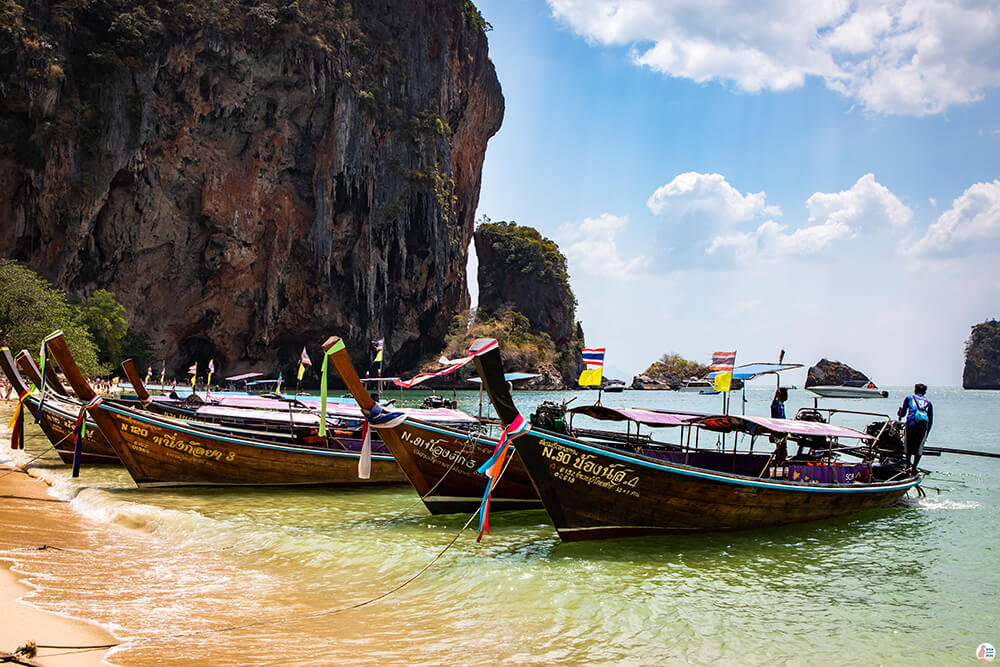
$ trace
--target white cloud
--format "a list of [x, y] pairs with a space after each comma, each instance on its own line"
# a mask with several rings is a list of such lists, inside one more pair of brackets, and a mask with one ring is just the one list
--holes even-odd
[[884, 186], [877, 182], [872, 174], [865, 174], [850, 189], [835, 193], [814, 193], [805, 203], [810, 214], [805, 226], [788, 232], [789, 227], [768, 219], [752, 233], [735, 232], [717, 235], [705, 251], [716, 256], [727, 253], [735, 258], [751, 250], [754, 257], [774, 259], [815, 255], [834, 242], [853, 237], [864, 231], [875, 231], [884, 227], [897, 228], [905, 226], [912, 217], [912, 211]]
[[879, 0], [829, 0], [807, 3], [792, 0], [762, 0], [753, 3], [737, 0], [548, 0], [555, 17], [589, 40], [600, 44], [631, 45], [635, 63], [674, 77], [688, 78], [698, 82], [724, 81], [746, 91], [785, 90], [802, 86], [807, 77], [819, 77], [831, 88], [879, 113], [921, 115], [938, 113], [951, 106], [980, 100], [987, 89], [1000, 85], [1000, 14], [993, 3], [974, 0], [899, 0], [889, 3]]
[[945, 258], [973, 254], [988, 254], [994, 256], [1000, 249], [1000, 180], [973, 184], [953, 202], [951, 209], [943, 213], [928, 229], [924, 236], [909, 249], [910, 254], [931, 258]]
[[779, 207], [766, 205], [766, 196], [765, 192], [742, 194], [731, 186], [722, 175], [688, 172], [676, 176], [673, 180], [657, 189], [647, 202], [648, 208], [655, 214], [676, 218], [691, 213], [698, 213], [710, 215], [718, 224], [729, 225], [750, 220], [760, 215], [782, 215]]
[[587, 273], [617, 280], [628, 280], [637, 278], [645, 269], [648, 263], [644, 256], [638, 256], [627, 260], [623, 259], [617, 246], [616, 235], [628, 226], [628, 218], [605, 213], [595, 218], [587, 218], [581, 223], [571, 222], [565, 223], [559, 227], [560, 248], [573, 268], [570, 274]]

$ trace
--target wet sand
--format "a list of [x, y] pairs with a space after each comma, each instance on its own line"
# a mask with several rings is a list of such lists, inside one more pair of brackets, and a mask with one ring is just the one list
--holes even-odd
[[[26, 555], [43, 547], [69, 549], [84, 546], [78, 527], [83, 519], [64, 502], [50, 496], [45, 482], [5, 465], [0, 465], [0, 550], [11, 552], [24, 551]], [[38, 645], [60, 646], [95, 646], [115, 643], [115, 638], [102, 628], [86, 621], [40, 610], [29, 604], [35, 592], [31, 581], [10, 568], [16, 564], [0, 558], [0, 607], [4, 609], [0, 623], [0, 655], [6, 655], [32, 640]], [[80, 651], [39, 647], [36, 657], [28, 662], [50, 667], [102, 665], [107, 649]], [[4, 441], [0, 445], [5, 447], [9, 444]]]

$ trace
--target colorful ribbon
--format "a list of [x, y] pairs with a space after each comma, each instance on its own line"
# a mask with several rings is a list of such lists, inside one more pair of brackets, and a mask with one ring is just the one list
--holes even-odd
[[513, 441], [529, 432], [532, 425], [519, 414], [516, 418], [505, 428], [493, 453], [489, 459], [478, 468], [477, 472], [487, 475], [487, 483], [480, 509], [479, 534], [477, 538], [477, 542], [481, 540], [484, 533], [489, 534], [489, 525], [488, 520], [491, 494], [499, 479], [507, 452]]
[[371, 426], [377, 429], [392, 428], [402, 423], [406, 418], [406, 414], [402, 412], [395, 412], [385, 409], [382, 405], [375, 403], [365, 416], [365, 420], [362, 427], [362, 436], [363, 442], [361, 456], [359, 460], [359, 478], [366, 479], [370, 478], [371, 460]]
[[45, 395], [46, 371], [48, 361], [47, 344], [48, 337], [42, 341], [40, 350], [41, 364], [41, 380], [39, 406], [35, 416], [35, 425], [40, 422]]
[[320, 421], [318, 435], [322, 437], [326, 436], [327, 393], [328, 369], [328, 364], [330, 356], [339, 351], [347, 349], [342, 339], [336, 342], [330, 349], [325, 351], [324, 357], [322, 363], [322, 369], [320, 394], [321, 400]]
[[20, 395], [16, 404], [14, 414], [9, 424], [8, 428], [12, 430], [11, 441], [11, 449], [16, 449], [23, 448], [23, 441], [19, 438], [23, 422], [23, 407], [26, 400], [36, 390], [32, 384], [22, 395]]
[[73, 468], [72, 477], [79, 477], [80, 461], [82, 454], [82, 440], [85, 436], [86, 424], [86, 415], [89, 410], [101, 404], [103, 399], [98, 395], [95, 395], [90, 401], [82, 406], [78, 415], [73, 429], [75, 436], [74, 449]]

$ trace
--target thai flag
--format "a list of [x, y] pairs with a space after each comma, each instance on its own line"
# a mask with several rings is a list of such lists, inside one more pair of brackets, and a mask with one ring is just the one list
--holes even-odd
[[583, 348], [582, 351], [583, 362], [585, 366], [592, 367], [602, 367], [604, 362], [604, 357], [606, 348]]

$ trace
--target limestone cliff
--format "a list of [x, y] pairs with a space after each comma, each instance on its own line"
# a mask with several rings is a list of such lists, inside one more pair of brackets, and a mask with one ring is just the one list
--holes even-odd
[[440, 349], [452, 316], [468, 305], [465, 269], [487, 140], [499, 129], [504, 106], [479, 12], [466, 0], [274, 0], [194, 0], [182, 3], [129, 0], [6, 2], [0, 5], [0, 256], [22, 260], [63, 288], [82, 297], [101, 287], [112, 290], [132, 316], [132, 326], [151, 335], [155, 353], [178, 371], [191, 362], [212, 359], [223, 370], [292, 368], [304, 343], [316, 358], [319, 343], [334, 332], [345, 338], [356, 358], [367, 356], [369, 340], [385, 336], [387, 369], [401, 369]]
[[1000, 322], [993, 320], [988, 320], [973, 326], [965, 350], [965, 363], [963, 375], [963, 389], [1000, 389]]
[[568, 386], [575, 386], [582, 368], [583, 331], [575, 316], [576, 300], [570, 287], [565, 258], [554, 242], [542, 236], [537, 230], [511, 222], [487, 222], [477, 226], [474, 235], [475, 247], [478, 259], [479, 316], [500, 316], [510, 311], [523, 315], [534, 331], [548, 335], [555, 349], [554, 364]]

